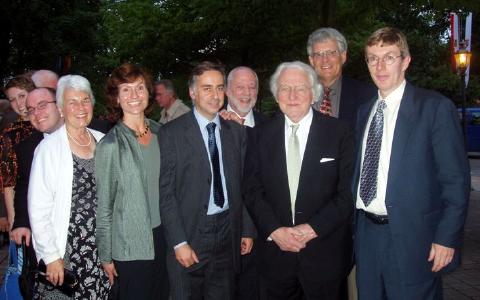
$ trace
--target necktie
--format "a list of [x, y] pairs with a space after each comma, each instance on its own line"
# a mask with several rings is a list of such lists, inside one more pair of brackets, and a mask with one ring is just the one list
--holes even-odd
[[301, 164], [300, 155], [300, 148], [297, 133], [298, 127], [299, 129], [299, 124], [294, 124], [290, 126], [291, 128], [291, 134], [288, 141], [287, 164], [288, 181], [290, 193], [291, 201], [292, 219], [294, 224], [295, 208], [295, 204], [298, 187]]
[[213, 172], [213, 189], [214, 203], [218, 206], [223, 208], [224, 204], [224, 196], [223, 189], [220, 172], [219, 156], [217, 146], [216, 144], [215, 131], [216, 124], [212, 122], [206, 126], [208, 133], [208, 145], [210, 156]]
[[377, 193], [377, 180], [379, 160], [380, 152], [382, 141], [384, 117], [383, 111], [386, 106], [385, 100], [381, 100], [378, 104], [375, 114], [373, 117], [369, 127], [364, 158], [361, 174], [360, 185], [360, 196], [365, 205], [368, 206], [376, 195]]
[[322, 101], [320, 108], [320, 112], [327, 115], [331, 116], [331, 102], [329, 97], [330, 93], [331, 90], [328, 88], [326, 88], [325, 87], [323, 96]]

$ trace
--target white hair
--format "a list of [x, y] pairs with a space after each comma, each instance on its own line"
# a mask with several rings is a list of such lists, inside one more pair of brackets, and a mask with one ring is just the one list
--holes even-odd
[[56, 100], [57, 106], [63, 108], [64, 94], [67, 89], [72, 89], [76, 91], [81, 91], [85, 92], [89, 95], [93, 105], [95, 101], [92, 90], [91, 91], [91, 86], [89, 82], [85, 77], [78, 75], [65, 75], [60, 78], [57, 85]]
[[271, 77], [270, 82], [270, 89], [273, 95], [278, 102], [277, 96], [278, 88], [278, 79], [282, 72], [287, 69], [296, 69], [302, 71], [306, 74], [309, 79], [311, 86], [313, 101], [318, 101], [319, 98], [322, 92], [322, 87], [318, 81], [318, 76], [312, 67], [300, 61], [295, 61], [291, 62], [284, 62], [279, 65], [274, 73]]

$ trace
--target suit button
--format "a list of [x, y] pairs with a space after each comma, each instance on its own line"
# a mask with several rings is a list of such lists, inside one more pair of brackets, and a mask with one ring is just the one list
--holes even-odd
[[210, 184], [211, 184], [211, 179], [209, 178], [207, 178], [207, 183]]

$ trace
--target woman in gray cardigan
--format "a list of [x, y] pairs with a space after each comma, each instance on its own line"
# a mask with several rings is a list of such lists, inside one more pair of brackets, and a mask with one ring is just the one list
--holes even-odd
[[118, 113], [119, 121], [97, 146], [95, 157], [95, 169], [97, 181], [98, 206], [97, 219], [97, 241], [100, 259], [113, 287], [114, 296], [123, 299], [168, 299], [168, 278], [165, 263], [165, 255], [166, 247], [160, 220], [159, 203], [160, 152], [158, 141], [159, 124], [145, 117], [145, 111], [151, 107], [153, 87], [151, 77], [141, 67], [127, 63], [115, 69], [107, 82], [107, 98], [111, 107]]

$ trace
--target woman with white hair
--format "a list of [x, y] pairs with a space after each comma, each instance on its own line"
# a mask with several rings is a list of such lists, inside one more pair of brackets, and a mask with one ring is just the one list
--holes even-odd
[[[87, 128], [92, 118], [94, 99], [89, 82], [86, 78], [76, 75], [68, 75], [60, 78], [57, 88], [56, 103], [64, 118], [64, 125], [46, 138], [36, 148], [31, 170], [28, 197], [28, 206], [34, 246], [37, 258], [46, 264], [46, 277], [50, 284], [37, 283], [35, 299], [107, 299], [110, 288], [107, 277], [100, 264], [95, 238], [97, 201], [94, 171], [94, 154], [96, 143], [104, 136], [100, 132]], [[57, 287], [63, 284], [65, 277], [64, 269], [70, 270], [76, 277], [78, 284], [72, 296], [65, 295]]]

